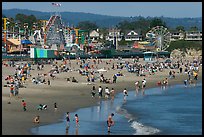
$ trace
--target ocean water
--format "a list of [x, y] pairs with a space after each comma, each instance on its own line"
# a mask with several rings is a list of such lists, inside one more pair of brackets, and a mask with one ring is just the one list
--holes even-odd
[[[58, 123], [37, 127], [31, 129], [32, 134], [37, 135], [101, 135], [105, 135], [109, 134], [113, 135], [152, 135], [156, 134], [161, 135], [202, 135], [202, 84], [198, 83], [196, 86], [186, 87], [183, 85], [177, 85], [166, 87], [165, 89], [160, 87], [148, 89], [145, 90], [144, 95], [140, 90], [137, 95], [136, 91], [129, 91], [128, 96], [126, 101], [123, 100], [123, 96], [122, 92], [116, 95], [114, 101], [108, 100], [98, 102], [97, 106], [88, 107], [79, 109], [75, 112], [70, 112], [70, 117], [71, 119], [70, 126], [67, 131], [66, 128], [65, 113]], [[113, 118], [115, 122], [114, 126], [111, 127], [111, 132], [109, 133], [107, 131], [107, 125], [106, 121], [108, 116], [111, 112], [115, 114]], [[78, 113], [80, 126], [78, 127], [75, 126], [74, 115]]]

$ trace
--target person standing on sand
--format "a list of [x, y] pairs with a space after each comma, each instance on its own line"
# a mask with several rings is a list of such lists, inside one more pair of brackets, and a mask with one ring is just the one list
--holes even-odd
[[93, 86], [91, 94], [92, 94], [92, 97], [95, 97], [96, 92], [94, 91], [96, 90], [95, 86]]
[[57, 103], [56, 102], [54, 103], [54, 107], [55, 113], [57, 111], [58, 107], [57, 108]]
[[114, 123], [113, 119], [114, 113], [111, 113], [111, 115], [109, 115], [107, 120], [108, 132], [110, 132], [110, 127], [114, 125]]
[[27, 109], [26, 108], [27, 104], [26, 104], [25, 100], [22, 100], [22, 102], [23, 110], [26, 111]]
[[51, 86], [50, 80], [48, 78], [48, 85]]
[[113, 83], [116, 83], [117, 77], [115, 73], [113, 76]]
[[14, 96], [14, 88], [13, 83], [10, 87], [10, 97]]
[[102, 91], [103, 89], [100, 85], [98, 89], [99, 98], [103, 97], [102, 96]]

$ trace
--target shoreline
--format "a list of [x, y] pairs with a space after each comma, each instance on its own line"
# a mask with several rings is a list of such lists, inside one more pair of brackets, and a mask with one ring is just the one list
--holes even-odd
[[[80, 107], [81, 106], [77, 107], [74, 107], [72, 111], [69, 111], [72, 113], [80, 109], [86, 108], [89, 107], [97, 106], [97, 104], [101, 101], [99, 100], [104, 101], [107, 99], [102, 98], [104, 99], [97, 99], [97, 101], [93, 103], [94, 102], [89, 102], [91, 103], [86, 106]], [[60, 123], [63, 122], [59, 120], [62, 118], [63, 118], [63, 114], [67, 113], [65, 112], [63, 113], [62, 113], [60, 118], [55, 122], [48, 123], [46, 124], [42, 124], [38, 125], [38, 127], [41, 126], [52, 124]], [[157, 84], [153, 85], [155, 84], [153, 83], [157, 81], [153, 81], [152, 83], [148, 83], [151, 85], [147, 85], [145, 89], [145, 90], [148, 89], [159, 87], [160, 86], [155, 85]], [[183, 81], [176, 80], [174, 79], [175, 80], [170, 82], [172, 83], [167, 86], [170, 86], [179, 84], [183, 84]], [[129, 91], [133, 91], [136, 90], [131, 87], [127, 87], [127, 90]], [[116, 95], [122, 92], [122, 88], [120, 88], [121, 90], [121, 92], [120, 92], [117, 90], [115, 94]], [[197, 82], [198, 84], [201, 80], [202, 82], [202, 77], [197, 78], [200, 80], [198, 81]], [[31, 131], [31, 127], [29, 131], [30, 135], [33, 135]], [[117, 87], [114, 87], [115, 90]], [[107, 86], [110, 84], [106, 84]], [[109, 98], [108, 100], [110, 100]]]
[[[96, 98], [92, 98], [90, 92], [91, 94], [92, 85], [86, 85], [82, 84], [82, 83], [86, 83], [86, 78], [78, 76], [77, 72], [66, 73], [66, 76], [63, 77], [64, 73], [60, 74], [59, 75], [58, 79], [51, 81], [51, 88], [46, 85], [33, 85], [28, 82], [27, 84], [27, 88], [20, 89], [20, 93], [27, 102], [28, 106], [28, 111], [23, 113], [20, 103], [20, 99], [12, 99], [11, 104], [7, 104], [9, 94], [9, 89], [3, 87], [2, 98], [2, 125], [4, 125], [2, 128], [2, 134], [16, 134], [33, 135], [30, 131], [31, 128], [38, 126], [46, 125], [59, 122], [65, 112], [70, 111], [68, 112], [73, 112], [78, 109], [97, 105], [97, 102], [101, 100], [96, 95]], [[144, 77], [135, 76], [135, 73], [130, 73], [125, 70], [122, 70], [125, 76], [123, 77], [118, 77], [117, 84], [103, 84], [95, 81], [96, 90], [100, 84], [104, 88], [108, 85], [109, 89], [113, 87], [117, 93], [121, 93], [125, 87], [130, 91], [135, 90], [134, 82], [137, 80], [141, 81]], [[147, 85], [146, 89], [149, 88], [157, 87], [156, 83], [161, 80], [168, 76], [168, 68], [165, 72], [161, 73], [157, 73], [154, 75], [146, 77], [147, 81]], [[187, 78], [186, 74], [177, 75], [176, 78], [169, 81], [169, 85], [178, 84], [183, 84], [183, 79]], [[64, 78], [71, 75], [83, 82], [80, 84], [74, 83], [66, 83]], [[48, 106], [48, 110], [42, 111], [38, 111], [34, 108], [40, 103], [46, 103]], [[32, 118], [37, 115], [41, 115], [41, 122], [37, 125], [32, 123]], [[57, 112], [54, 112], [53, 103], [56, 102], [59, 106]], [[199, 74], [199, 80], [202, 80], [202, 69], [200, 69]], [[112, 73], [117, 71], [107, 72], [109, 76], [112, 76]], [[3, 73], [10, 71], [3, 69]], [[3, 78], [2, 81], [3, 84]]]
[[[100, 121], [105, 121], [107, 116], [110, 112], [111, 112], [117, 115], [114, 116], [114, 121], [120, 121], [122, 118], [122, 123], [127, 125], [127, 124], [132, 126], [133, 123], [129, 123], [130, 121], [133, 122], [139, 126], [143, 125], [142, 123], [138, 123], [138, 121], [130, 114], [123, 108], [121, 108], [123, 104], [123, 93], [119, 93], [117, 93], [117, 99], [115, 97], [114, 101], [108, 100], [102, 100], [95, 105], [83, 108], [80, 108], [75, 111], [71, 112], [70, 111], [71, 119], [73, 118], [71, 117], [75, 115], [73, 114], [82, 114], [84, 115], [80, 115], [80, 125], [84, 126], [80, 126], [79, 130], [76, 134], [75, 132], [76, 130], [74, 124], [71, 120], [71, 126], [70, 126], [68, 131], [66, 131], [66, 135], [87, 135], [87, 133], [90, 135], [94, 135], [97, 133], [96, 132], [100, 134], [105, 134], [104, 127], [103, 129], [99, 131], [95, 129], [93, 131], [85, 131], [91, 128], [92, 130], [96, 125], [98, 130], [98, 124], [102, 122]], [[59, 122], [48, 124], [50, 125], [45, 125], [35, 128], [30, 129], [32, 135], [64, 135], [64, 132], [61, 130], [65, 128], [65, 116], [62, 116], [63, 119], [59, 119]], [[147, 88], [146, 91], [145, 95], [148, 94], [146, 95], [152, 94], [151, 92], [152, 90], [155, 91], [155, 89], [158, 89], [157, 94], [159, 91], [159, 94], [162, 90], [166, 91], [162, 88], [160, 92], [160, 87], [150, 87], [152, 88]], [[118, 123], [117, 127], [114, 127], [114, 133], [110, 133], [113, 135], [124, 134], [128, 134], [123, 132], [118, 131], [118, 127], [121, 123]], [[139, 133], [133, 131], [138, 129], [135, 128], [137, 127], [128, 127], [130, 128], [126, 129], [129, 133], [131, 129], [131, 133], [135, 133], [130, 135], [139, 135]], [[127, 100], [131, 101], [134, 100], [135, 96], [135, 91], [133, 90], [129, 92], [129, 97], [131, 97]], [[160, 132], [160, 130], [156, 128], [148, 126], [141, 126], [145, 128], [148, 131], [151, 130], [148, 128], [151, 128], [152, 131], [153, 129], [155, 133]], [[177, 86], [183, 87], [183, 84], [173, 84], [166, 88], [168, 89]], [[53, 133], [52, 129], [56, 129], [58, 133]], [[136, 96], [143, 96], [141, 92]], [[201, 81], [196, 82], [200, 85], [202, 81]], [[147, 134], [145, 133], [140, 135], [146, 135], [149, 133], [147, 132]], [[99, 126], [103, 128], [103, 124]], [[87, 125], [88, 126], [92, 126], [87, 129]], [[189, 86], [189, 88], [193, 87], [195, 86]], [[118, 96], [118, 94], [120, 94], [120, 96]], [[93, 121], [93, 125], [91, 124]], [[126, 119], [125, 121], [123, 120]]]

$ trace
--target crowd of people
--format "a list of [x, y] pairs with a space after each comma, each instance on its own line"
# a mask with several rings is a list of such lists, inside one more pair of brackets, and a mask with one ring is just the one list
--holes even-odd
[[[161, 62], [147, 63], [142, 64], [139, 60], [127, 61], [121, 63], [120, 59], [116, 64], [110, 60], [106, 61], [106, 65], [105, 70], [116, 70], [118, 73], [113, 74], [112, 76], [108, 75], [104, 76], [104, 73], [100, 73], [95, 69], [98, 69], [100, 65], [103, 61], [100, 59], [83, 59], [77, 58], [76, 65], [80, 68], [75, 68], [79, 73], [80, 76], [87, 76], [83, 78], [86, 79], [87, 83], [96, 83], [97, 80], [101, 85], [97, 86], [93, 85], [91, 89], [91, 97], [95, 98], [97, 94], [99, 99], [109, 99], [114, 100], [115, 94], [116, 93], [114, 88], [106, 85], [102, 87], [103, 84], [114, 84], [118, 82], [118, 76], [125, 76], [121, 72], [121, 70], [126, 70], [131, 73], [136, 73], [136, 77], [141, 77], [140, 76], [144, 77], [142, 81], [136, 80], [134, 84], [135, 84], [135, 88], [137, 92], [142, 88], [143, 92], [146, 87], [147, 83], [146, 77], [149, 75], [154, 75], [165, 70], [169, 70], [168, 75], [165, 79], [161, 79], [157, 84], [159, 86], [166, 86], [169, 84], [169, 80], [174, 79], [178, 73], [182, 74], [186, 74], [187, 79], [184, 80], [184, 85], [187, 86], [187, 85], [197, 81], [198, 79], [199, 66], [202, 66], [202, 59], [195, 59], [192, 61], [187, 60], [178, 58], [170, 63]], [[16, 67], [14, 75], [9, 75], [4, 78], [7, 82], [5, 86], [10, 88], [10, 97], [19, 95], [19, 88], [25, 87], [25, 83], [30, 78], [33, 84], [46, 84], [51, 86], [51, 78], [53, 80], [57, 78], [57, 74], [62, 73], [71, 72], [74, 68], [72, 69], [70, 60], [63, 59], [61, 65], [56, 59], [52, 62], [49, 61], [49, 63], [52, 67], [48, 74], [44, 74], [40, 73], [40, 71], [44, 69], [44, 65], [37, 63], [38, 64], [28, 62], [19, 64], [12, 63], [9, 67]], [[108, 132], [110, 132], [110, 127], [114, 125], [112, 118], [115, 115], [112, 113], [108, 118], [107, 122], [108, 128]], [[31, 75], [31, 72], [33, 69], [32, 65], [37, 65], [37, 70], [39, 73], [35, 76]], [[45, 104], [39, 104], [36, 110], [45, 110], [49, 107]], [[71, 82], [78, 83], [82, 82], [73, 77], [69, 77], [71, 78], [66, 78], [66, 81]], [[124, 97], [124, 101], [127, 101], [128, 91], [125, 87], [122, 92]], [[69, 126], [70, 119], [69, 112], [66, 112], [66, 118], [67, 126]], [[27, 105], [24, 99], [22, 101], [23, 111], [27, 111]], [[77, 113], [75, 116], [76, 126], [79, 127], [79, 118]], [[39, 117], [41, 116], [37, 115], [33, 120], [34, 123], [40, 123]], [[54, 110], [57, 111], [57, 104], [55, 101], [54, 106]]]

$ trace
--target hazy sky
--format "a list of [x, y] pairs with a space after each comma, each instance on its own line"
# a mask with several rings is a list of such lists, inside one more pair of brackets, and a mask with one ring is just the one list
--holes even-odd
[[140, 15], [144, 17], [150, 16], [151, 17], [157, 17], [161, 16], [168, 17], [173, 17], [177, 18], [184, 17], [202, 17], [202, 2], [56, 2], [61, 4], [61, 7], [56, 7], [52, 6], [51, 2], [2, 2], [2, 9], [13, 9], [11, 8], [27, 9], [40, 11], [47, 12], [59, 11], [80, 12], [91, 13], [104, 15], [121, 16], [129, 17], [132, 16], [138, 16]]

